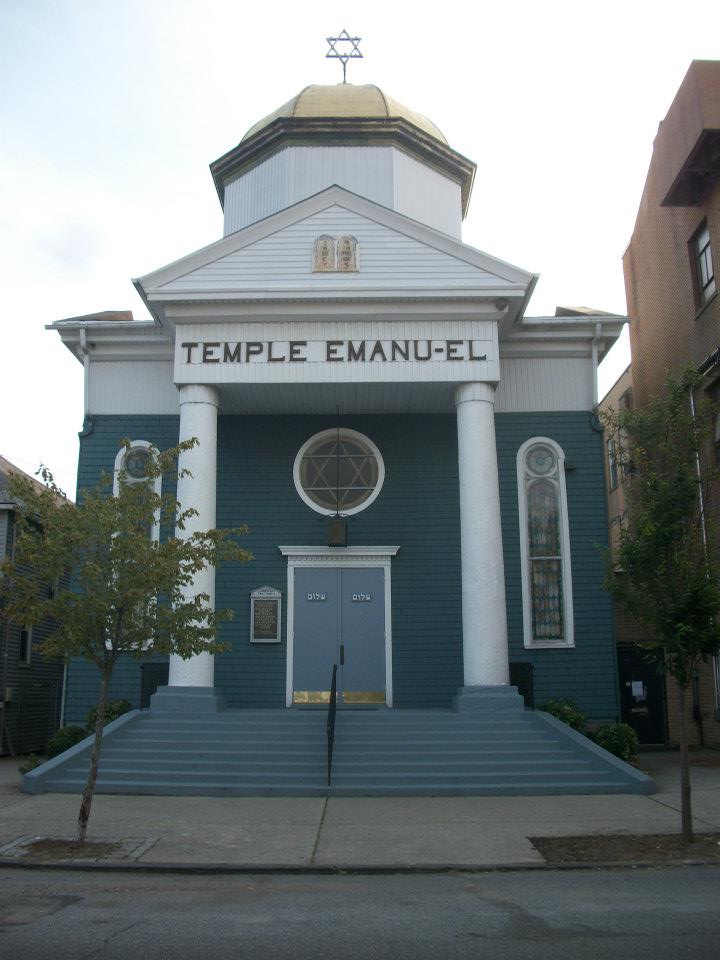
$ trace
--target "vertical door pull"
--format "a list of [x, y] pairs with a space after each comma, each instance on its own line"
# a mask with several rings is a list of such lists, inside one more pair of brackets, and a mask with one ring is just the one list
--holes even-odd
[[344, 644], [340, 644], [340, 666], [344, 665], [345, 657], [345, 651]]

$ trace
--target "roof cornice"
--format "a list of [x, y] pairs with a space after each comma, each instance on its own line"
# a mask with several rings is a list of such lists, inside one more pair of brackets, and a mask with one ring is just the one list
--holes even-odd
[[364, 146], [393, 145], [416, 157], [424, 163], [460, 184], [463, 218], [467, 212], [477, 165], [470, 160], [406, 120], [399, 118], [323, 118], [279, 117], [209, 165], [221, 205], [224, 205], [225, 184], [288, 145], [320, 146], [329, 145], [343, 145]]

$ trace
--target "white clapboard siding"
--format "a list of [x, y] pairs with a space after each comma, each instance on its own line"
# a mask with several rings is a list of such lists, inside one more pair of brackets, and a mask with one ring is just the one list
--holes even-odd
[[[219, 373], [206, 379], [220, 387], [221, 413], [243, 413], [253, 415], [280, 413], [335, 413], [338, 403], [343, 411], [355, 413], [453, 413], [455, 384], [451, 382], [432, 382], [417, 380], [400, 382], [333, 382], [228, 383]], [[502, 378], [497, 389], [495, 409], [497, 413], [592, 410], [591, 360], [578, 358], [501, 358]], [[177, 414], [179, 410], [179, 393], [173, 382], [173, 364], [169, 361], [93, 361], [90, 366], [89, 389], [89, 414]], [[289, 324], [287, 329], [272, 331], [275, 336], [298, 332]], [[238, 331], [229, 329], [217, 332], [235, 337]], [[191, 332], [206, 333], [206, 328], [193, 331], [185, 328], [183, 339]], [[381, 374], [380, 364], [372, 374]]]
[[326, 146], [312, 147], [294, 146], [281, 150], [225, 186], [225, 236], [335, 185], [397, 211], [456, 238], [460, 237], [461, 213], [460, 188], [458, 184], [395, 148], [378, 146]]
[[173, 361], [134, 361], [106, 361], [90, 363], [88, 391], [88, 413], [93, 414], [177, 414], [179, 410], [179, 393], [173, 382]]
[[[292, 289], [300, 291], [321, 287], [323, 291], [334, 290], [339, 294], [358, 288], [389, 288], [441, 286], [460, 289], [464, 287], [493, 289], [498, 278], [493, 274], [337, 205], [333, 206], [279, 230], [275, 233], [160, 286], [162, 293], [197, 292]], [[313, 244], [320, 234], [351, 235], [357, 238], [359, 250], [359, 271], [355, 273], [313, 273], [312, 268]]]
[[336, 184], [391, 209], [393, 199], [393, 152], [391, 147], [288, 147], [269, 158], [227, 185], [225, 189], [225, 236]]
[[461, 239], [462, 205], [460, 184], [440, 174], [401, 151], [395, 151], [394, 176], [394, 209], [411, 218], [427, 224], [459, 240]]
[[496, 412], [565, 411], [592, 410], [594, 403], [592, 392], [592, 362], [590, 358], [569, 357], [565, 358], [500, 358], [501, 379], [497, 389], [495, 406]]

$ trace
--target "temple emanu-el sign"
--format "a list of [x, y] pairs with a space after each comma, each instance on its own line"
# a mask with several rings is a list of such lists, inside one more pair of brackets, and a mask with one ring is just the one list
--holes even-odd
[[227, 322], [177, 325], [174, 371], [176, 383], [215, 383], [268, 382], [286, 383], [361, 381], [377, 382], [406, 381], [485, 381], [499, 379], [497, 325], [487, 319], [461, 319], [448, 324], [443, 336], [439, 338], [437, 325], [424, 319], [376, 320], [370, 316], [366, 321], [300, 321], [293, 323]]
[[483, 352], [483, 342], [471, 339], [418, 340], [336, 340], [314, 341], [301, 340], [281, 341], [184, 341], [179, 345], [185, 353], [184, 364], [202, 363], [301, 362], [373, 362], [420, 361], [487, 361], [487, 352]]

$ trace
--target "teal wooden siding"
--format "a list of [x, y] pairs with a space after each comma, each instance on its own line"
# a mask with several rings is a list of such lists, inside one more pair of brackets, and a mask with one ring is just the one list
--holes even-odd
[[[594, 720], [616, 716], [616, 688], [610, 602], [601, 588], [602, 566], [596, 545], [606, 540], [601, 436], [593, 430], [587, 413], [504, 415], [496, 417], [503, 520], [511, 659], [534, 662], [537, 703], [550, 696], [572, 696]], [[342, 424], [368, 435], [380, 447], [387, 471], [382, 493], [368, 509], [348, 519], [350, 545], [401, 545], [392, 565], [394, 701], [398, 707], [446, 707], [462, 681], [461, 587], [456, 426], [455, 416], [342, 416]], [[223, 625], [221, 637], [229, 650], [216, 658], [216, 686], [231, 707], [283, 706], [285, 697], [287, 602], [287, 560], [280, 555], [278, 545], [324, 545], [327, 521], [300, 501], [291, 478], [294, 459], [301, 444], [316, 432], [337, 425], [332, 417], [260, 417], [220, 416], [218, 422], [218, 526], [249, 526], [244, 542], [255, 558], [247, 565], [226, 565], [216, 576], [216, 604], [233, 610], [234, 619]], [[520, 445], [535, 434], [554, 438], [577, 468], [567, 476], [575, 605], [576, 649], [528, 652], [523, 647], [515, 456]], [[162, 447], [176, 443], [178, 424], [176, 417], [95, 417], [93, 432], [82, 439], [79, 486], [93, 484], [102, 469], [111, 470], [121, 437], [150, 440]], [[254, 645], [249, 642], [250, 592], [266, 584], [280, 589], [283, 595], [283, 643], [276, 645]], [[67, 719], [80, 719], [92, 704], [98, 683], [94, 666], [73, 663], [70, 672]], [[112, 685], [112, 695], [139, 703], [139, 664], [123, 661]]]
[[[178, 443], [179, 420], [177, 416], [148, 416], [99, 416], [87, 421], [81, 434], [77, 488], [79, 498], [83, 488], [90, 488], [98, 483], [103, 472], [112, 475], [116, 456], [122, 439], [145, 440], [153, 443], [160, 449], [166, 449]], [[99, 672], [95, 665], [81, 659], [73, 659], [69, 665], [67, 681], [65, 723], [84, 723], [88, 711], [96, 703], [99, 686]], [[131, 658], [121, 658], [116, 665], [109, 691], [110, 699], [127, 699], [134, 708], [140, 706], [140, 664]], [[174, 492], [174, 483], [164, 480], [163, 490]]]
[[[534, 663], [535, 706], [552, 697], [564, 697], [575, 700], [593, 722], [617, 719], [619, 713], [611, 600], [602, 587], [603, 573], [602, 549], [607, 546], [607, 516], [602, 438], [596, 420], [588, 412], [500, 414], [495, 417], [500, 481], [510, 659]], [[546, 436], [556, 441], [565, 453], [575, 627], [575, 649], [530, 651], [524, 648], [523, 635], [516, 458], [518, 449], [527, 440], [536, 436]]]

